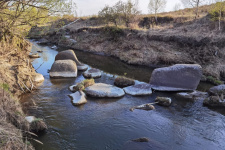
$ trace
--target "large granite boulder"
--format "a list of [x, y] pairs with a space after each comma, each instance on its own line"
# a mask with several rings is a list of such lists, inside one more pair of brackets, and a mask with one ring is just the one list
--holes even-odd
[[58, 60], [68, 60], [68, 59], [72, 60], [76, 63], [78, 70], [82, 70], [81, 71], [89, 69], [88, 68], [88, 66], [84, 64], [83, 64], [80, 62], [79, 61], [76, 56], [75, 52], [72, 50], [67, 50], [65, 51], [60, 52], [56, 55], [55, 60], [55, 61]]
[[58, 60], [56, 61], [55, 61], [51, 68], [50, 72], [49, 73], [51, 78], [64, 78], [77, 77], [77, 67], [75, 62], [71, 60]]
[[83, 73], [83, 76], [86, 78], [100, 78], [101, 76], [102, 75], [100, 70], [98, 69], [93, 68], [89, 70], [88, 70]]
[[225, 85], [223, 84], [224, 85], [215, 86], [209, 89], [208, 93], [211, 95], [218, 95], [225, 94]]
[[71, 98], [73, 105], [77, 106], [80, 105], [87, 103], [86, 97], [85, 93], [81, 91], [78, 91], [74, 93], [69, 95], [70, 99]]
[[160, 68], [154, 70], [151, 77], [150, 82], [151, 85], [154, 90], [163, 91], [189, 91], [196, 90], [197, 87], [200, 81], [202, 74], [202, 70], [200, 65], [194, 64], [179, 64], [168, 67]]
[[123, 89], [116, 87], [115, 86], [102, 83], [97, 83], [93, 85], [86, 88], [85, 91], [86, 94], [93, 97], [101, 97], [99, 98], [107, 97], [112, 98], [121, 97], [125, 95], [125, 93]]
[[151, 85], [149, 84], [141, 83], [143, 84], [138, 84], [131, 86], [123, 88], [126, 94], [129, 94], [135, 96], [149, 95], [153, 94], [152, 93]]

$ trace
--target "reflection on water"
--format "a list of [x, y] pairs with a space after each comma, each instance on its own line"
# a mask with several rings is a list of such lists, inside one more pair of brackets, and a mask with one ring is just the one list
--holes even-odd
[[[118, 99], [100, 99], [87, 97], [88, 103], [82, 106], [78, 107], [73, 106], [70, 99], [67, 95], [72, 93], [68, 89], [69, 86], [81, 81], [84, 79], [80, 72], [78, 77], [73, 79], [50, 79], [46, 69], [50, 69], [57, 51], [44, 47], [36, 46], [45, 51], [40, 55], [47, 56], [45, 59], [41, 58], [34, 60], [33, 64], [36, 69], [44, 62], [44, 63], [37, 71], [45, 75], [45, 80], [40, 89], [31, 94], [24, 95], [23, 101], [35, 100], [39, 108], [29, 112], [39, 117], [43, 117], [47, 123], [49, 128], [45, 133], [39, 136], [38, 140], [44, 143], [44, 145], [34, 144], [37, 150], [41, 149], [48, 150], [74, 149], [81, 150], [124, 149], [128, 150], [133, 149], [159, 149], [176, 150], [174, 149], [191, 150], [196, 149], [207, 150], [224, 149], [225, 145], [225, 133], [224, 122], [225, 116], [219, 113], [202, 106], [202, 100], [192, 102], [176, 98], [172, 93], [154, 92], [151, 96], [135, 97], [128, 95]], [[95, 81], [113, 84], [114, 78], [112, 74], [122, 75], [125, 71], [128, 76], [139, 80], [148, 82], [150, 75], [151, 69], [126, 65], [115, 59], [109, 57], [97, 56], [88, 53], [76, 52], [79, 59], [83, 62], [93, 67], [104, 70], [103, 77]], [[152, 102], [158, 96], [167, 96], [172, 97], [173, 102], [171, 107], [168, 108], [156, 106], [156, 110], [151, 111], [135, 110], [131, 113], [129, 109], [134, 106]], [[148, 137], [151, 143], [138, 143], [130, 142], [130, 140], [139, 138], [142, 137]]]

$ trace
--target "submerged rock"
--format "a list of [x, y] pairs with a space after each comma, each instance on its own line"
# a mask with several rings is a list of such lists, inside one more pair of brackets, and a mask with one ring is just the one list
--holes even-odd
[[144, 104], [142, 105], [136, 106], [131, 108], [130, 111], [133, 111], [135, 109], [140, 109], [149, 111], [150, 110], [154, 110], [155, 108], [153, 105], [149, 104]]
[[78, 91], [74, 93], [69, 95], [70, 99], [71, 98], [73, 105], [78, 106], [76, 105], [81, 105], [87, 103], [86, 96], [84, 92], [82, 91]]
[[56, 55], [55, 60], [68, 60], [68, 59], [72, 60], [76, 63], [78, 70], [82, 70], [80, 71], [87, 70], [88, 68], [88, 66], [84, 64], [83, 64], [78, 60], [74, 51], [72, 50], [68, 50], [60, 52]]
[[86, 88], [85, 91], [86, 94], [93, 97], [101, 97], [99, 98], [107, 97], [112, 98], [121, 97], [125, 95], [125, 93], [123, 89], [116, 87], [115, 86], [102, 83], [97, 83], [93, 85]]
[[204, 98], [208, 97], [208, 93], [206, 92], [194, 91], [192, 92], [185, 92], [177, 93], [176, 95], [181, 98], [186, 99], [193, 99]]
[[167, 106], [167, 107], [171, 105], [172, 101], [171, 98], [165, 97], [157, 97], [155, 100], [155, 102], [159, 105], [163, 106]]
[[222, 98], [224, 97], [215, 96], [211, 96], [207, 98], [203, 101], [203, 105], [207, 106], [216, 107], [225, 107], [225, 99]]
[[49, 43], [47, 39], [43, 38], [41, 39], [36, 43], [41, 44], [45, 44]]
[[224, 85], [215, 86], [209, 89], [208, 93], [211, 95], [218, 95], [225, 94], [225, 85], [223, 84]]
[[152, 94], [151, 85], [143, 83], [144, 84], [139, 84], [132, 86], [128, 86], [130, 87], [123, 88], [125, 92], [125, 93], [135, 96], [147, 95], [151, 95]]
[[189, 91], [196, 90], [202, 76], [202, 73], [201, 66], [196, 64], [179, 64], [168, 67], [160, 68], [154, 70], [151, 77], [150, 82], [151, 85], [154, 90], [163, 91]]
[[43, 131], [47, 129], [47, 125], [46, 124], [43, 120], [44, 119], [37, 118], [33, 116], [28, 116], [24, 118], [29, 122], [30, 126], [30, 131], [39, 132]]
[[100, 75], [102, 75], [100, 70], [98, 69], [93, 68], [89, 70], [88, 70], [83, 73], [83, 76], [86, 78], [98, 78], [102, 76]]
[[44, 76], [42, 74], [36, 73], [35, 77], [34, 75], [33, 77], [33, 81], [37, 83], [40, 83], [44, 81]]
[[125, 87], [130, 86], [135, 84], [134, 80], [124, 77], [117, 77], [114, 82], [114, 86], [115, 85], [122, 88]]
[[39, 54], [37, 53], [35, 54], [30, 54], [29, 57], [32, 58], [40, 58]]
[[75, 62], [71, 60], [59, 60], [55, 61], [51, 68], [50, 72], [49, 73], [51, 78], [62, 78], [73, 77], [77, 77], [77, 67]]
[[142, 138], [140, 138], [132, 140], [134, 142], [149, 142], [150, 140], [148, 138], [144, 137]]

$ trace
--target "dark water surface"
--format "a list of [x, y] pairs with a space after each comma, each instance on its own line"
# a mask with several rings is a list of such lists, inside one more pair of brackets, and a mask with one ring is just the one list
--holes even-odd
[[[202, 106], [202, 100], [196, 101], [189, 101], [176, 98], [173, 93], [166, 93], [154, 92], [151, 96], [135, 97], [127, 95], [122, 98], [116, 99], [107, 99], [87, 98], [88, 103], [79, 107], [73, 106], [70, 99], [67, 95], [72, 93], [68, 89], [69, 86], [81, 81], [84, 79], [80, 71], [78, 77], [74, 79], [50, 79], [47, 71], [54, 62], [54, 57], [58, 52], [46, 46], [40, 46], [34, 43], [33, 51], [40, 49], [44, 51], [41, 55], [42, 57], [33, 61], [34, 68], [38, 68], [44, 61], [44, 63], [37, 71], [45, 76], [45, 80], [40, 89], [31, 94], [24, 95], [23, 102], [34, 100], [38, 106], [38, 110], [30, 110], [31, 114], [45, 119], [49, 129], [37, 138], [45, 145], [35, 144], [36, 150], [103, 150], [107, 149], [109, 150], [124, 149], [129, 150], [134, 149], [139, 150], [143, 149], [190, 150], [219, 150], [225, 149], [225, 120], [224, 111], [217, 112]], [[149, 81], [152, 69], [136, 66], [130, 66], [116, 59], [109, 57], [96, 55], [79, 51], [75, 51], [77, 56], [81, 62], [104, 71], [101, 78], [95, 81], [112, 84], [114, 80], [114, 75], [125, 75], [137, 80], [147, 82]], [[172, 98], [173, 102], [172, 106], [168, 108], [156, 106], [156, 110], [150, 111], [139, 110], [129, 111], [130, 108], [134, 106], [152, 102], [158, 96], [168, 96]], [[129, 142], [135, 138], [146, 137], [150, 139], [149, 143], [140, 143]], [[201, 84], [199, 89], [206, 90], [211, 85]]]

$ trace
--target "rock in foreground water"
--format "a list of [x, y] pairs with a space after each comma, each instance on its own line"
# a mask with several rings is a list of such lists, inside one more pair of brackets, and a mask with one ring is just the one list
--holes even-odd
[[149, 103], [150, 104], [145, 104], [137, 106], [130, 108], [130, 111], [133, 111], [135, 109], [140, 109], [150, 111], [148, 110], [153, 110], [156, 108], [154, 106]]
[[59, 60], [55, 61], [51, 68], [50, 72], [49, 73], [51, 78], [64, 78], [73, 77], [77, 77], [77, 67], [75, 62], [71, 60]]
[[203, 105], [207, 106], [216, 107], [225, 107], [225, 98], [224, 100], [222, 96], [222, 98], [219, 96], [211, 96], [207, 98], [203, 101]]
[[97, 83], [93, 85], [86, 88], [85, 91], [86, 94], [93, 97], [101, 97], [99, 98], [107, 97], [112, 98], [121, 97], [125, 95], [125, 93], [123, 89], [116, 87], [115, 86], [102, 83]]
[[157, 97], [155, 100], [155, 102], [159, 105], [163, 106], [167, 106], [167, 107], [171, 105], [172, 101], [171, 98], [165, 97]]
[[132, 86], [131, 86], [124, 88], [125, 93], [135, 96], [147, 95], [151, 95], [152, 94], [151, 85], [149, 84], [142, 83], [144, 84], [139, 84]]
[[200, 81], [202, 74], [201, 66], [196, 64], [178, 64], [169, 67], [159, 68], [154, 70], [151, 77], [150, 82], [151, 85], [154, 90], [163, 91], [189, 91], [196, 90], [197, 87]]
[[72, 50], [68, 50], [60, 52], [56, 55], [55, 60], [68, 60], [68, 59], [72, 60], [76, 63], [78, 70], [82, 70], [80, 71], [87, 70], [88, 68], [88, 66], [84, 64], [81, 63], [76, 56], [75, 52]]
[[88, 70], [83, 73], [83, 76], [86, 78], [97, 78], [101, 77], [101, 71], [99, 69], [91, 68], [93, 69]]
[[194, 91], [192, 92], [185, 92], [177, 93], [176, 95], [180, 98], [193, 100], [194, 99], [204, 98], [208, 97], [208, 93], [206, 92]]
[[87, 103], [86, 96], [84, 92], [82, 91], [78, 91], [74, 93], [69, 95], [70, 99], [71, 98], [73, 105], [78, 106], [76, 105], [81, 105]]
[[36, 73], [35, 77], [34, 75], [33, 77], [33, 81], [37, 83], [40, 83], [44, 81], [44, 78], [42, 74]]

